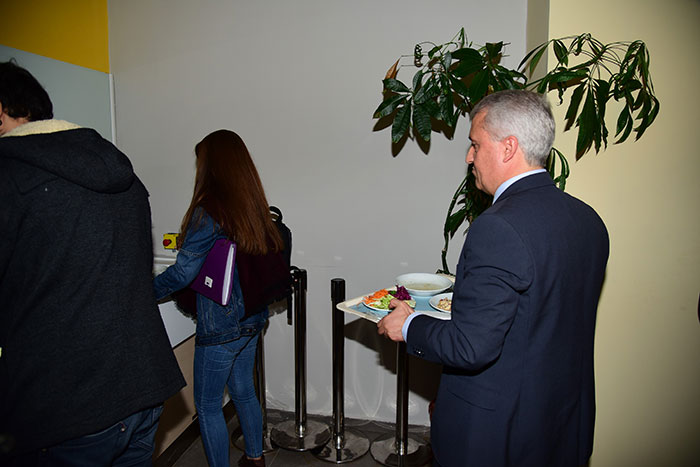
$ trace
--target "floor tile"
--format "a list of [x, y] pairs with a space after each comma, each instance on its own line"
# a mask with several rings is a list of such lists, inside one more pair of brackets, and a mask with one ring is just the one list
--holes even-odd
[[[276, 448], [272, 452], [265, 454], [267, 467], [299, 467], [303, 466], [326, 467], [333, 465], [346, 465], [352, 467], [374, 467], [381, 464], [374, 460], [370, 452], [352, 461], [338, 464], [320, 459], [314, 456], [311, 451], [299, 452], [280, 448]], [[346, 419], [345, 428], [368, 438], [371, 442], [382, 436], [395, 434], [394, 424], [373, 421]], [[206, 458], [200, 436], [193, 443], [173, 465], [173, 467], [203, 467], [207, 466]], [[277, 424], [285, 420], [294, 419], [294, 414], [273, 410], [267, 410], [268, 431]], [[409, 426], [409, 434], [429, 443], [429, 428], [422, 426]], [[240, 432], [237, 419], [234, 415], [228, 424], [229, 432], [234, 434], [234, 440]], [[230, 458], [232, 466], [236, 466], [242, 452], [231, 444]], [[310, 416], [306, 418], [327, 424], [330, 428], [331, 422], [330, 417], [316, 417]], [[429, 460], [424, 466], [430, 466]]]

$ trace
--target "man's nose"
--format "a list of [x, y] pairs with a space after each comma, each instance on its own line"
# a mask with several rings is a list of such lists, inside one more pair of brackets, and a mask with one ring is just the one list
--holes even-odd
[[472, 164], [474, 159], [473, 156], [472, 152], [472, 148], [470, 147], [465, 158], [465, 162], [468, 164]]

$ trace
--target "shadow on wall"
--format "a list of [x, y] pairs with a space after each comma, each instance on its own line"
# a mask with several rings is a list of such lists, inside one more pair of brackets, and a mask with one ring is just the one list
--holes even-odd
[[[397, 344], [377, 334], [377, 327], [375, 323], [363, 319], [359, 319], [345, 325], [344, 332], [345, 338], [356, 342], [376, 352], [378, 357], [378, 363], [394, 374], [397, 372], [396, 365]], [[414, 393], [430, 401], [436, 397], [442, 369], [442, 365], [408, 355], [408, 366], [409, 390]]]

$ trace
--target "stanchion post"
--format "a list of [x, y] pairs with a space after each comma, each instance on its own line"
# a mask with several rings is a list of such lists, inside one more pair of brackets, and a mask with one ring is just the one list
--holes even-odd
[[[397, 350], [397, 368], [402, 368], [405, 370], [397, 373], [397, 394], [405, 394], [405, 397], [401, 397], [397, 406], [396, 427], [396, 450], [400, 460], [404, 459], [408, 451], [408, 380], [409, 374], [408, 367], [406, 346], [405, 342], [399, 342]], [[399, 466], [401, 467], [403, 463], [399, 462]]]
[[295, 415], [296, 433], [299, 438], [305, 436], [306, 422], [306, 329], [306, 307], [307, 275], [305, 270], [299, 270], [297, 276], [298, 278], [297, 285], [299, 293], [295, 293], [294, 321], [295, 367]]
[[431, 456], [430, 448], [425, 441], [414, 435], [409, 435], [408, 430], [408, 359], [406, 346], [405, 342], [398, 342], [397, 347], [397, 407], [396, 426], [395, 433], [379, 437], [371, 445], [370, 450], [372, 457], [381, 464], [387, 466], [410, 467], [423, 466], [428, 462]]
[[345, 282], [341, 279], [332, 279], [331, 284], [332, 312], [333, 366], [333, 434], [336, 449], [342, 449], [342, 437], [344, 430], [344, 321], [344, 317], [341, 311], [337, 309], [337, 304], [345, 300]]
[[351, 430], [345, 430], [344, 421], [344, 316], [342, 311], [337, 308], [338, 304], [345, 300], [345, 282], [342, 278], [331, 279], [332, 318], [333, 372], [333, 429], [331, 439], [322, 450], [314, 455], [322, 460], [339, 464], [357, 459], [365, 454], [369, 449], [369, 439]]
[[262, 331], [259, 336], [258, 346], [256, 356], [256, 370], [259, 399], [261, 407], [262, 423], [263, 445], [263, 453], [272, 452], [275, 448], [272, 444], [270, 437], [270, 433], [267, 422], [266, 393], [266, 387], [264, 357], [264, 331]]
[[307, 275], [304, 269], [293, 268], [292, 272], [294, 293], [294, 324], [295, 366], [295, 419], [278, 423], [271, 431], [271, 438], [274, 444], [283, 448], [296, 451], [304, 451], [314, 449], [324, 445], [331, 437], [329, 427], [317, 421], [307, 420], [306, 399], [306, 305]]

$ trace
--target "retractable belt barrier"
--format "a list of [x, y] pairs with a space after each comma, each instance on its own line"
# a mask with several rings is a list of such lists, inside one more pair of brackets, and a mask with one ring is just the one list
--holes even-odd
[[307, 420], [306, 401], [306, 307], [307, 273], [304, 269], [293, 268], [292, 275], [293, 280], [294, 312], [295, 374], [295, 420], [289, 420], [278, 423], [272, 428], [270, 437], [275, 445], [289, 450], [300, 451], [305, 451], [314, 449], [324, 445], [329, 441], [331, 434], [328, 426], [313, 420]]

